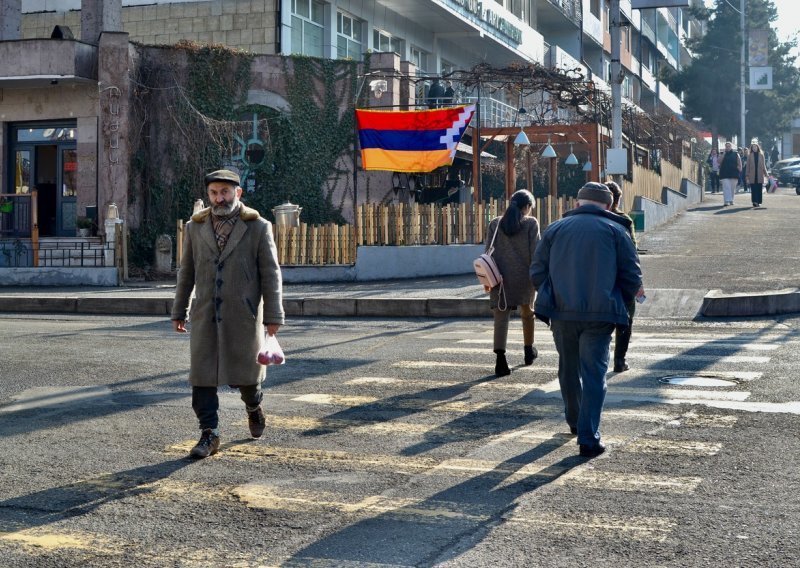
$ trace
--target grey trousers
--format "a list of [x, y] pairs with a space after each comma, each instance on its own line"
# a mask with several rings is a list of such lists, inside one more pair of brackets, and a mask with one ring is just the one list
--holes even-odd
[[[494, 319], [494, 350], [506, 350], [508, 331], [511, 314], [513, 310], [509, 309], [504, 311], [493, 309]], [[533, 345], [534, 337], [534, 313], [530, 305], [521, 305], [519, 309], [522, 322], [524, 345], [528, 346]]]

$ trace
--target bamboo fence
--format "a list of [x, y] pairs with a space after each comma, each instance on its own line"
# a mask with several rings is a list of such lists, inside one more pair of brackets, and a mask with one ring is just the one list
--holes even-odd
[[[505, 211], [505, 200], [492, 200], [486, 203], [470, 204], [386, 204], [368, 203], [357, 207], [358, 235], [354, 225], [311, 225], [301, 222], [299, 227], [273, 226], [280, 265], [343, 265], [355, 263], [357, 246], [400, 246], [477, 244], [485, 242], [487, 229], [490, 221]], [[694, 161], [681, 169], [662, 160], [662, 175], [637, 165], [633, 165], [633, 182], [624, 181], [625, 210], [629, 210], [635, 196], [641, 196], [660, 203], [664, 185], [679, 191], [681, 179], [697, 165]], [[553, 199], [548, 197], [536, 200], [535, 214], [542, 230], [578, 204], [574, 198], [560, 197]], [[183, 239], [183, 222], [178, 221], [178, 256], [181, 252]]]

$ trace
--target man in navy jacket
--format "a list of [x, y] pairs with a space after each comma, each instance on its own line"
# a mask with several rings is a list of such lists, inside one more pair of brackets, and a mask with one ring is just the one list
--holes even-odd
[[605, 449], [599, 432], [600, 418], [605, 397], [610, 344], [615, 324], [627, 324], [628, 316], [625, 304], [635, 297], [643, 297], [642, 276], [637, 253], [626, 227], [630, 220], [610, 212], [612, 194], [604, 184], [589, 182], [578, 191], [579, 207], [566, 213], [562, 219], [550, 225], [544, 232], [536, 249], [530, 272], [532, 282], [537, 291], [534, 309], [536, 316], [550, 325], [559, 357], [559, 382], [565, 406], [565, 417], [572, 433], [577, 434], [581, 457], [599, 456]]

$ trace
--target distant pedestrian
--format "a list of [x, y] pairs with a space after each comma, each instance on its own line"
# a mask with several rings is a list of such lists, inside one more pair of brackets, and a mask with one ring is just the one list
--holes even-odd
[[725, 146], [725, 150], [722, 156], [719, 175], [722, 187], [723, 194], [724, 206], [734, 205], [734, 197], [738, 181], [742, 168], [742, 164], [740, 156], [733, 148], [731, 142], [726, 142]]
[[558, 376], [565, 408], [565, 417], [571, 432], [576, 434], [581, 457], [596, 457], [605, 451], [599, 428], [606, 391], [606, 373], [608, 368], [611, 337], [616, 324], [624, 325], [629, 322], [625, 304], [644, 293], [638, 255], [625, 225], [630, 222], [609, 211], [614, 198], [606, 185], [590, 181], [580, 189], [577, 196], [579, 205], [546, 229], [536, 250], [530, 272], [532, 282], [537, 291], [534, 311], [536, 316], [550, 325], [559, 357]]
[[758, 143], [751, 143], [749, 155], [746, 168], [746, 182], [750, 188], [752, 200], [752, 204], [754, 208], [761, 207], [763, 192], [762, 192], [765, 180], [767, 177], [766, 158]]
[[514, 193], [503, 216], [492, 220], [487, 231], [485, 248], [494, 247], [493, 257], [503, 278], [503, 284], [495, 287], [490, 292], [490, 304], [494, 317], [494, 334], [493, 345], [496, 356], [495, 375], [500, 378], [511, 373], [506, 356], [508, 330], [511, 313], [519, 307], [522, 322], [524, 361], [525, 365], [531, 365], [539, 353], [534, 345], [534, 316], [532, 306], [534, 299], [534, 291], [529, 275], [530, 267], [540, 234], [538, 221], [532, 214], [535, 203], [533, 195], [528, 190], [519, 190]]
[[[189, 453], [192, 458], [204, 458], [217, 453], [220, 442], [218, 423], [218, 387], [224, 385], [238, 389], [246, 406], [250, 435], [259, 438], [265, 429], [265, 418], [261, 407], [262, 397], [261, 385], [266, 369], [256, 361], [266, 330], [269, 335], [275, 335], [284, 321], [282, 302], [282, 278], [270, 223], [240, 201], [242, 190], [239, 176], [230, 170], [218, 170], [205, 176], [206, 189], [211, 206], [194, 214], [185, 228], [185, 239], [171, 318], [175, 332], [187, 332], [186, 323], [191, 312], [190, 363], [189, 380], [192, 386], [192, 406], [199, 421], [202, 437]], [[189, 309], [193, 290], [194, 298]]]
[[780, 159], [780, 155], [776, 145], [772, 147], [770, 158], [771, 158], [771, 166], [775, 166], [773, 165]]
[[444, 103], [443, 101], [444, 106], [452, 106], [455, 102], [455, 92], [451, 81], [447, 81], [445, 90], [444, 95]]
[[[627, 325], [616, 324], [615, 329], [614, 354], [613, 367], [613, 372], [623, 372], [629, 370], [629, 366], [626, 361], [626, 357], [632, 333], [632, 324], [635, 313], [636, 301], [632, 299], [625, 304], [628, 315], [628, 320]], [[621, 207], [622, 195], [621, 189], [616, 182], [610, 180], [605, 182], [612, 194], [613, 199], [610, 211], [629, 221], [623, 225], [629, 233], [635, 248], [636, 246], [635, 231], [631, 217], [625, 213]]]
[[740, 150], [740, 154], [742, 167], [740, 172], [739, 185], [742, 186], [744, 192], [749, 192], [749, 187], [746, 181], [746, 172], [749, 155], [749, 148], [744, 148]]
[[720, 186], [719, 170], [720, 166], [720, 157], [716, 148], [712, 148], [709, 156], [707, 160], [710, 170], [711, 193], [715, 193], [719, 192]]
[[445, 88], [438, 79], [435, 79], [431, 85], [428, 92], [428, 108], [433, 109], [439, 108], [442, 105], [445, 94]]

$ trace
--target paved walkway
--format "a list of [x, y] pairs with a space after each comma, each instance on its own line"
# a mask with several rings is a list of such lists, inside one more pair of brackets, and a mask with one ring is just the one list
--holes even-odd
[[[788, 305], [784, 295], [794, 301], [800, 281], [800, 199], [793, 188], [780, 188], [776, 194], [765, 194], [763, 208], [751, 208], [749, 193], [738, 193], [734, 207], [722, 207], [722, 194], [706, 194], [704, 202], [677, 216], [673, 221], [638, 236], [648, 301], [636, 310], [639, 317], [695, 317], [708, 292], [714, 290], [746, 300], [752, 312], [738, 315], [761, 315], [772, 312], [751, 302], [768, 295], [772, 301], [778, 290], [792, 289], [793, 293], [777, 295], [779, 304]], [[488, 308], [487, 298], [472, 273], [466, 275], [390, 281], [284, 284], [287, 315], [372, 316], [409, 317], [486, 316]], [[130, 283], [126, 286], [111, 288], [84, 287], [66, 288], [0, 287], [0, 312], [49, 312], [110, 313], [167, 315], [174, 293], [174, 281]]]

